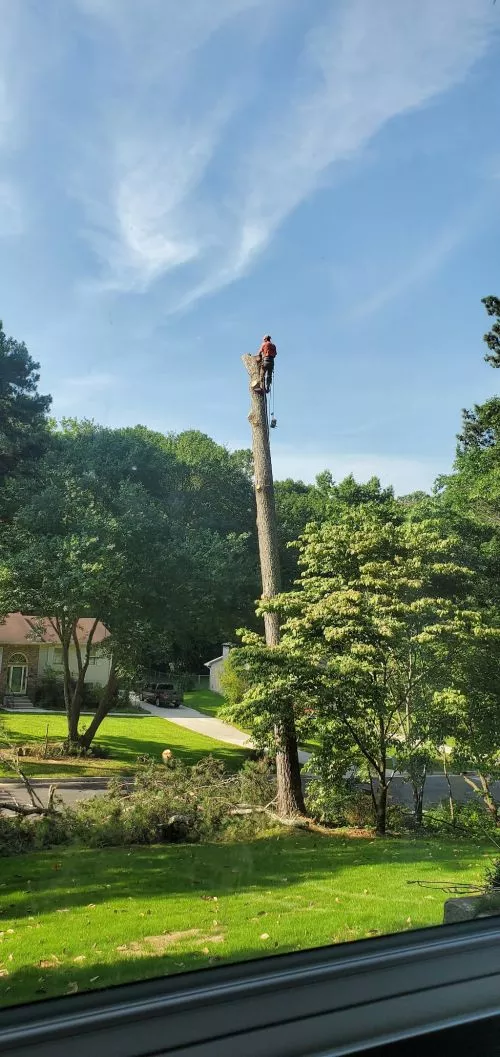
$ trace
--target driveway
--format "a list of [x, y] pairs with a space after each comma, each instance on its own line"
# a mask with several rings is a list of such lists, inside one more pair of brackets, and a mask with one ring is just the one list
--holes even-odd
[[[250, 749], [255, 746], [249, 735], [235, 727], [214, 717], [204, 715], [196, 710], [183, 705], [176, 709], [169, 708], [165, 709], [143, 701], [135, 694], [134, 699], [141, 707], [152, 715], [159, 717], [191, 731], [210, 737], [221, 742]], [[302, 766], [309, 758], [310, 754], [299, 749], [299, 760]]]

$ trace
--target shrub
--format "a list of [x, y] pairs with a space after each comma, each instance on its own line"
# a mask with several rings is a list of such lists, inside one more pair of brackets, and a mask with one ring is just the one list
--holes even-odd
[[424, 815], [424, 824], [433, 831], [463, 833], [467, 835], [480, 837], [489, 836], [498, 838], [498, 830], [492, 817], [479, 798], [469, 800], [464, 803], [454, 803], [454, 819], [450, 819], [450, 811], [448, 801], [444, 801], [440, 804], [426, 811]]
[[[65, 711], [64, 689], [62, 677], [53, 669], [47, 668], [36, 684], [33, 697], [34, 704], [40, 708], [61, 711]], [[98, 706], [100, 699], [99, 689], [85, 682], [82, 693], [82, 710], [95, 711]], [[72, 679], [71, 684], [73, 690], [76, 685]]]
[[65, 710], [64, 691], [63, 683], [59, 675], [51, 669], [47, 669], [38, 681], [34, 691], [33, 701], [37, 707], [45, 709]]
[[363, 828], [372, 827], [374, 823], [373, 808], [370, 795], [353, 780], [346, 779], [341, 783], [329, 786], [319, 779], [313, 779], [309, 784], [306, 790], [306, 802], [308, 810], [316, 820], [326, 825], [335, 827], [348, 826], [355, 828]]

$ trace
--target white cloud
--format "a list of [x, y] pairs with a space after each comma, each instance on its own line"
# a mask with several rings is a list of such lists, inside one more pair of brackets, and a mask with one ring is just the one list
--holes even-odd
[[[74, 0], [105, 47], [106, 60], [116, 75], [100, 103], [101, 125], [89, 127], [80, 138], [78, 193], [87, 215], [85, 231], [101, 262], [100, 286], [120, 290], [143, 290], [166, 272], [175, 278], [166, 307], [182, 307], [245, 274], [287, 216], [317, 188], [335, 166], [358, 155], [388, 121], [422, 106], [463, 79], [491, 40], [493, 11], [485, 0], [384, 0], [383, 6], [370, 0], [342, 0], [328, 8], [310, 7], [311, 26], [294, 69], [285, 68], [276, 94], [267, 64], [270, 59], [257, 47], [264, 32], [280, 34], [292, 0], [220, 0], [215, 4], [194, 0], [189, 5], [170, 0]], [[216, 76], [206, 77], [203, 67], [212, 46], [220, 56]], [[232, 33], [227, 64], [220, 37]], [[235, 51], [241, 61], [236, 74], [230, 63]], [[252, 84], [252, 116], [246, 109]]]
[[420, 490], [429, 491], [438, 475], [452, 468], [444, 465], [442, 460], [435, 458], [422, 459], [422, 458], [372, 453], [337, 454], [325, 451], [295, 452], [287, 448], [274, 445], [272, 454], [275, 480], [281, 480], [287, 478], [299, 479], [308, 483], [313, 482], [317, 474], [326, 469], [330, 470], [335, 480], [339, 482], [351, 473], [357, 481], [364, 482], [375, 476], [379, 477], [383, 486], [393, 485], [396, 494], [402, 495]]
[[345, 289], [358, 287], [358, 300], [354, 307], [347, 310], [347, 318], [359, 320], [375, 313], [413, 288], [424, 282], [439, 270], [447, 260], [477, 227], [478, 223], [491, 205], [490, 195], [486, 194], [481, 196], [462, 212], [455, 222], [446, 226], [429, 240], [428, 244], [421, 253], [413, 254], [409, 263], [400, 263], [398, 267], [394, 267], [392, 275], [381, 283], [379, 274], [368, 282], [368, 289], [372, 292], [359, 296], [359, 286], [363, 285], [358, 278], [355, 284], [351, 276], [349, 284], [344, 276], [340, 279], [340, 283]]
[[[421, 106], [462, 79], [487, 46], [491, 28], [491, 10], [470, 0], [387, 0], [382, 7], [371, 0], [348, 0], [335, 8], [328, 21], [311, 31], [295, 89], [287, 100], [286, 109], [272, 116], [260, 129], [242, 165], [246, 177], [239, 189], [236, 233], [233, 243], [226, 245], [226, 255], [219, 270], [211, 269], [203, 282], [187, 295], [186, 303], [212, 291], [243, 274], [286, 217], [316, 189], [326, 170], [357, 155], [388, 121]], [[441, 254], [452, 252], [443, 244]], [[448, 232], [444, 242], [451, 242]]]

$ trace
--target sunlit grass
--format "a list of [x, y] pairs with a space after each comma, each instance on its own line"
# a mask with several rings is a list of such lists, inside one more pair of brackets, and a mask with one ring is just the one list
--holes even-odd
[[407, 885], [412, 879], [476, 882], [482, 878], [491, 850], [468, 840], [375, 839], [288, 832], [239, 844], [177, 845], [100, 850], [68, 849], [3, 859], [0, 886], [0, 1003], [7, 1004], [203, 967], [221, 961], [238, 960], [439, 924], [443, 918], [444, 892]]

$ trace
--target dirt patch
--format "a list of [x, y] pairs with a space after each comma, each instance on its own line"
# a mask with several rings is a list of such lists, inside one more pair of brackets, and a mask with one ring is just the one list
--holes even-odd
[[170, 946], [188, 938], [194, 937], [199, 935], [199, 929], [191, 929], [184, 931], [179, 931], [152, 936], [145, 936], [144, 941], [150, 945], [158, 954]]
[[196, 946], [201, 945], [223, 943], [225, 938], [223, 934], [200, 935], [200, 929], [194, 929], [179, 931], [144, 937], [142, 941], [135, 941], [117, 946], [116, 950], [124, 955], [143, 956], [153, 953], [160, 955], [172, 946], [185, 940], [190, 939], [195, 940]]
[[133, 943], [120, 945], [116, 947], [117, 951], [124, 954], [145, 954], [146, 952], [140, 943], [136, 942], [131, 942]]

